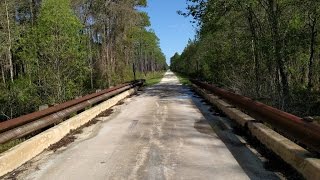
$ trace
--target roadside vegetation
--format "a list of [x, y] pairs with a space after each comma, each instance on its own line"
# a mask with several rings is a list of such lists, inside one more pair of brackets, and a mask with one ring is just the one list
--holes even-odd
[[165, 57], [160, 48], [158, 38], [150, 26], [148, 14], [139, 10], [147, 6], [147, 0], [121, 0], [117, 1], [101, 0], [32, 0], [28, 1], [22, 0], [1, 0], [0, 5], [0, 121], [12, 118], [37, 110], [39, 106], [43, 104], [54, 105], [94, 91], [116, 85], [134, 79], [134, 72], [141, 74], [148, 79], [163, 71], [167, 68]]
[[162, 79], [163, 78], [166, 71], [158, 71], [160, 72], [150, 73], [145, 76], [141, 76], [143, 77], [141, 78], [146, 80], [145, 85], [146, 86], [151, 86], [159, 83]]
[[320, 115], [320, 38], [319, 34], [320, 24], [320, 2], [311, 0], [289, 0], [251, 0], [247, 1], [235, 0], [186, 0], [189, 5], [187, 9], [178, 13], [185, 16], [192, 16], [197, 27], [197, 36], [188, 43], [182, 54], [176, 53], [171, 59], [171, 69], [181, 74], [207, 81], [278, 108], [301, 116]]
[[180, 83], [183, 85], [191, 85], [191, 82], [189, 81], [189, 77], [183, 74], [179, 73], [175, 73], [175, 74], [178, 78]]
[[22, 139], [12, 140], [4, 144], [0, 144], [0, 153], [2, 153], [8, 150], [24, 141], [23, 137]]

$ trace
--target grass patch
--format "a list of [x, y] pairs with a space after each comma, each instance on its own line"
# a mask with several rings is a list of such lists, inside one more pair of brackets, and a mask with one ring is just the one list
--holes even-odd
[[151, 86], [159, 83], [163, 77], [165, 73], [165, 71], [163, 71], [159, 72], [147, 73], [147, 75], [144, 75], [144, 74], [137, 77], [147, 80], [146, 81], [144, 85], [147, 86]]
[[191, 85], [191, 82], [190, 82], [188, 77], [184, 75], [177, 73], [174, 74], [178, 77], [178, 78], [181, 84], [184, 85]]
[[314, 121], [313, 122], [319, 125], [320, 125], [320, 116], [314, 116], [312, 117]]
[[15, 139], [17, 140], [12, 140], [6, 143], [0, 145], [0, 153], [2, 153], [8, 150], [24, 141], [23, 139]]

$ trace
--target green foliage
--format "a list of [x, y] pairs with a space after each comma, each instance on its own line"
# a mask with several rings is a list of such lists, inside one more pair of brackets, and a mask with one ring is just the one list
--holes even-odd
[[150, 19], [147, 13], [145, 12], [139, 12], [139, 17], [140, 19], [139, 24], [140, 28], [149, 27], [151, 24]]
[[156, 72], [144, 74], [139, 74], [138, 77], [142, 79], [145, 79], [146, 81], [144, 85], [147, 86], [151, 86], [159, 83], [162, 79], [165, 73], [165, 71], [158, 71], [160, 72]]
[[160, 48], [159, 40], [155, 33], [149, 29], [151, 24], [148, 13], [137, 10], [147, 6], [147, 0], [122, 0], [116, 1], [98, 0], [94, 1], [74, 0], [35, 0], [31, 1], [8, 0], [0, 2], [0, 106], [0, 121], [38, 110], [39, 105], [45, 104], [52, 105], [92, 92], [97, 88], [102, 89], [125, 82], [133, 80], [135, 71], [137, 78], [153, 78], [159, 77], [159, 73], [167, 68], [166, 59]]
[[13, 140], [8, 142], [4, 144], [1, 144], [0, 147], [0, 153], [2, 153], [17, 145], [18, 144], [19, 144], [25, 140], [21, 139], [16, 139], [18, 140]]
[[28, 79], [23, 78], [19, 78], [14, 81], [14, 83], [10, 84], [8, 89], [2, 89], [0, 92], [0, 104], [6, 104], [5, 106], [1, 106], [0, 109], [0, 114], [2, 114], [8, 117], [15, 117], [21, 113], [26, 113], [31, 112], [36, 110], [41, 103], [41, 99], [38, 94], [37, 89], [34, 85], [29, 83]]
[[[187, 0], [189, 5], [186, 12], [180, 12], [180, 14], [193, 17], [198, 27], [196, 39], [189, 42], [181, 55], [176, 55], [171, 58], [171, 69], [182, 74], [202, 79], [265, 102], [276, 107], [302, 115], [320, 113], [316, 108], [319, 102], [310, 99], [318, 100], [320, 87], [320, 66], [319, 61], [320, 37], [318, 32], [320, 28], [320, 5], [318, 1], [306, 1], [296, 0], [292, 1], [282, 0], [269, 1], [259, 0], [242, 1], [236, 0], [227, 1], [213, 0]], [[309, 102], [303, 106], [302, 102]]]
[[23, 49], [20, 55], [21, 59], [25, 59], [28, 69], [30, 80], [38, 86], [38, 89], [42, 98], [46, 99], [51, 103], [58, 103], [72, 98], [83, 93], [83, 88], [88, 75], [88, 66], [85, 59], [87, 50], [85, 48], [84, 43], [87, 39], [79, 33], [83, 27], [70, 8], [69, 1], [61, 0], [43, 0], [42, 6], [36, 26], [32, 29], [27, 37], [21, 40]]
[[190, 82], [188, 77], [182, 74], [176, 73], [178, 74], [176, 74], [178, 78], [180, 83], [183, 85], [191, 85], [191, 82]]

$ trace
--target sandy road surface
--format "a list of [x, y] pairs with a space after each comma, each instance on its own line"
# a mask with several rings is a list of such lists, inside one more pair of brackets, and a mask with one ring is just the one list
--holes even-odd
[[124, 104], [118, 112], [113, 114], [109, 120], [102, 123], [98, 129], [90, 137], [74, 143], [63, 150], [52, 153], [47, 157], [37, 160], [36, 167], [31, 167], [22, 175], [18, 176], [18, 179], [71, 179], [76, 180], [85, 179], [161, 179], [221, 179], [225, 180], [238, 179], [277, 179], [274, 174], [263, 169], [261, 163], [243, 146], [238, 141], [226, 145], [220, 138], [226, 136], [229, 142], [232, 137], [227, 134], [217, 133], [212, 129], [204, 115], [197, 107], [196, 102], [200, 102], [199, 98], [194, 97], [189, 89], [180, 85], [176, 76], [168, 71], [160, 84], [148, 88], [141, 94], [132, 98]]

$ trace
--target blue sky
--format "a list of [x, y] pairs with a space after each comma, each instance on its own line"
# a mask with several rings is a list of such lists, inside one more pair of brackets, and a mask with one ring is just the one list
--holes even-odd
[[151, 22], [151, 27], [156, 33], [160, 40], [160, 45], [162, 50], [166, 56], [168, 65], [171, 58], [175, 52], [181, 53], [187, 44], [188, 40], [194, 38], [195, 31], [190, 22], [190, 18], [186, 18], [182, 16], [177, 14], [177, 11], [180, 10], [185, 11], [186, 5], [186, 0], [148, 0], [148, 8], [141, 9], [149, 14]]

